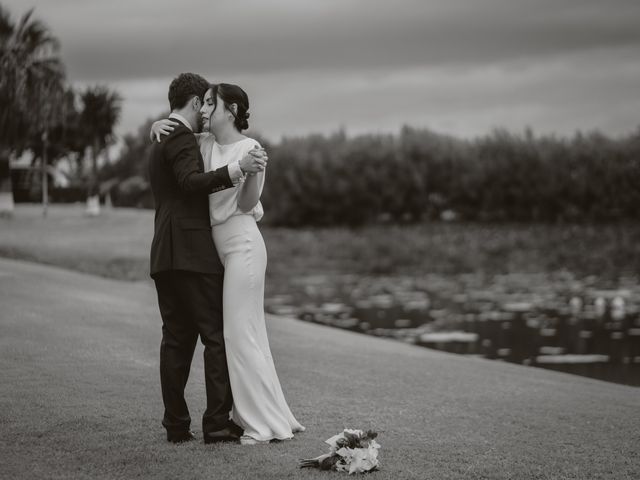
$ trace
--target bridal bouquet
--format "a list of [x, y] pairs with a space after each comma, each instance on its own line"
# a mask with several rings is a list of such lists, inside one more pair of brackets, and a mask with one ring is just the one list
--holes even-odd
[[375, 440], [377, 433], [370, 430], [366, 432], [359, 430], [346, 429], [341, 433], [330, 438], [325, 441], [330, 447], [330, 452], [312, 459], [304, 459], [300, 461], [300, 468], [317, 468], [321, 470], [332, 470], [351, 473], [361, 473], [370, 472], [376, 469], [379, 465], [378, 458], [378, 451], [381, 447]]

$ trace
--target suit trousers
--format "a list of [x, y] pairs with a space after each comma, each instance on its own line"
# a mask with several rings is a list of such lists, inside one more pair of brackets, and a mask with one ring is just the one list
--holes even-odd
[[162, 337], [160, 353], [160, 370], [162, 394], [165, 409], [162, 423], [169, 433], [182, 433], [189, 429], [191, 420], [184, 395], [195, 347], [199, 335], [204, 347], [204, 366], [207, 406], [202, 422], [202, 430], [204, 434], [224, 428], [227, 424], [233, 403], [227, 364], [223, 333], [222, 303], [223, 281], [223, 274], [208, 274], [186, 271], [174, 270], [161, 272], [153, 276], [155, 282], [162, 321]]

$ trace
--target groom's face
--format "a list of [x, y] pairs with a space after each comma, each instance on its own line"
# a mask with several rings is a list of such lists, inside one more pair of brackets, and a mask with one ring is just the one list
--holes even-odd
[[202, 98], [198, 97], [194, 97], [192, 100], [192, 108], [194, 109], [195, 125], [194, 132], [198, 133], [202, 132], [203, 127], [203, 123], [202, 118], [200, 114], [200, 110], [203, 103]]

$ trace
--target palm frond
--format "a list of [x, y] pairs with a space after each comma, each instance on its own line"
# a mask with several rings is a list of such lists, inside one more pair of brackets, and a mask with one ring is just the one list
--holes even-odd
[[0, 4], [0, 52], [4, 49], [14, 32], [15, 26], [12, 21], [9, 12]]
[[[60, 121], [62, 114], [62, 100], [65, 78], [65, 68], [57, 53], [60, 44], [44, 23], [33, 18], [33, 9], [26, 12], [14, 26], [7, 10], [0, 5], [0, 66], [2, 70], [0, 77], [0, 98], [4, 107], [0, 119], [0, 129], [3, 133], [2, 144], [11, 146], [24, 140], [47, 125]], [[19, 123], [21, 128], [16, 128]]]

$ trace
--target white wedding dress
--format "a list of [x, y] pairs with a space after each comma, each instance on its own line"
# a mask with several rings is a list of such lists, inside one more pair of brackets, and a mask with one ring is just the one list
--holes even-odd
[[[212, 236], [221, 260], [225, 268], [223, 298], [224, 340], [233, 399], [232, 420], [244, 429], [243, 443], [265, 442], [275, 439], [283, 440], [292, 438], [295, 432], [304, 431], [304, 427], [295, 419], [285, 399], [275, 368], [269, 345], [264, 314], [264, 287], [267, 256], [264, 242], [256, 223], [264, 215], [260, 201], [250, 212], [244, 213], [238, 208], [238, 197], [242, 183], [236, 186], [209, 195]], [[219, 145], [211, 134], [199, 137], [200, 146], [207, 171], [216, 169], [243, 158], [258, 142], [249, 138], [227, 145]], [[264, 171], [259, 174], [260, 192], [264, 183]]]

